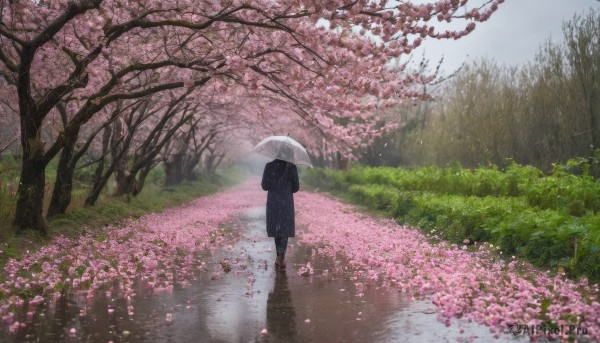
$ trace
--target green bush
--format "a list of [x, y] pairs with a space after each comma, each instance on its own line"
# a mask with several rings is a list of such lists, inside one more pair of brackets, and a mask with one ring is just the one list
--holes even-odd
[[362, 204], [368, 204], [369, 207], [376, 210], [381, 211], [391, 212], [393, 206], [396, 202], [397, 194], [398, 192], [385, 186], [377, 185], [371, 185], [367, 186], [359, 185], [352, 185], [348, 188], [348, 192], [352, 199]]
[[418, 227], [427, 232], [436, 231], [440, 237], [453, 243], [461, 244], [465, 240], [495, 243], [507, 255], [515, 255], [525, 258], [539, 266], [563, 269], [573, 276], [585, 276], [600, 282], [600, 215], [596, 214], [600, 209], [600, 188], [598, 182], [585, 171], [579, 176], [570, 173], [565, 168], [557, 167], [551, 175], [545, 176], [536, 168], [512, 163], [503, 172], [494, 167], [469, 170], [456, 165], [448, 168], [426, 167], [411, 170], [398, 168], [356, 166], [347, 171], [340, 171], [317, 169], [307, 170], [303, 176], [304, 183], [343, 196], [353, 202], [393, 217], [400, 223]]
[[387, 187], [393, 187], [401, 191], [429, 192], [439, 194], [485, 197], [523, 197], [533, 208], [558, 210], [574, 216], [584, 216], [589, 212], [600, 213], [600, 183], [586, 173], [580, 176], [568, 173], [561, 167], [557, 167], [552, 175], [544, 176], [540, 170], [530, 166], [522, 166], [512, 162], [503, 172], [494, 167], [471, 170], [463, 168], [458, 164], [448, 168], [430, 167], [422, 167], [409, 170], [400, 168], [356, 166], [343, 173], [329, 170], [314, 169], [305, 172], [307, 182], [317, 188], [333, 191], [346, 191], [349, 185], [381, 185]]
[[413, 194], [409, 192], [399, 192], [396, 197], [394, 201], [391, 205], [391, 215], [395, 218], [402, 218], [412, 211], [416, 205], [415, 199]]

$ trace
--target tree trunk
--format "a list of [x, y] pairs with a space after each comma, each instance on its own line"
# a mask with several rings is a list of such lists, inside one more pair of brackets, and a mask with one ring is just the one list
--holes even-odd
[[43, 203], [45, 187], [45, 168], [46, 164], [44, 158], [44, 144], [41, 139], [41, 120], [32, 119], [34, 116], [30, 114], [21, 114], [21, 121], [22, 166], [14, 224], [16, 226], [19, 233], [26, 229], [31, 229], [39, 231], [42, 235], [47, 235], [47, 226], [43, 216]]
[[131, 174], [126, 170], [123, 172], [117, 172], [117, 169], [115, 169], [115, 177], [119, 174], [122, 176], [116, 177], [117, 181], [117, 186], [113, 196], [117, 197], [122, 196], [128, 194], [132, 194], [135, 189], [136, 177], [135, 173]]
[[171, 161], [164, 161], [165, 171], [165, 185], [170, 186], [178, 184], [183, 181], [183, 154], [174, 154]]
[[[114, 142], [113, 144], [113, 156], [114, 172], [115, 180], [117, 185], [115, 190], [113, 194], [115, 196], [120, 196], [127, 193], [129, 178], [128, 163], [127, 158], [115, 158], [119, 153], [119, 149], [127, 149], [128, 146], [118, 148]], [[118, 137], [122, 135], [124, 129], [121, 122], [117, 121], [114, 126], [113, 141]]]
[[212, 176], [216, 176], [216, 171], [222, 162], [225, 156], [224, 152], [223, 154], [218, 154], [215, 159], [213, 159], [211, 167], [211, 169], [208, 173]]
[[130, 193], [132, 188], [132, 184], [135, 179], [131, 177], [131, 175], [127, 173], [127, 170], [120, 169], [118, 164], [115, 169], [116, 188], [113, 194], [114, 197], [125, 195]]
[[85, 207], [89, 207], [94, 205], [100, 196], [101, 192], [109, 178], [114, 168], [114, 163], [111, 163], [106, 174], [104, 174], [104, 167], [106, 158], [105, 155], [108, 151], [111, 137], [112, 133], [110, 126], [107, 126], [104, 130], [102, 141], [102, 156], [96, 169], [92, 189], [88, 195], [85, 201]]
[[50, 218], [59, 214], [64, 214], [71, 202], [73, 179], [76, 162], [73, 157], [76, 143], [77, 143], [78, 135], [72, 135], [66, 139], [65, 144], [62, 150], [61, 155], [57, 169], [56, 179], [50, 205], [48, 209], [47, 217]]
[[148, 166], [150, 167], [144, 168], [141, 170], [137, 179], [133, 184], [133, 188], [131, 193], [133, 196], [137, 196], [142, 190], [145, 184], [146, 177], [147, 177], [149, 173], [152, 169], [152, 166]]
[[196, 180], [198, 176], [197, 175], [194, 171], [195, 167], [199, 164], [202, 156], [202, 153], [197, 153], [187, 161], [190, 161], [184, 166], [183, 177], [185, 180], [192, 181]]
[[85, 202], [85, 207], [89, 207], [94, 205], [98, 199], [100, 195], [102, 190], [108, 181], [114, 169], [114, 164], [111, 164], [108, 170], [104, 175], [102, 174], [104, 165], [104, 160], [101, 160], [96, 173], [95, 180], [94, 184]]
[[94, 205], [98, 199], [100, 195], [102, 190], [108, 181], [114, 170], [115, 164], [112, 162], [105, 174], [102, 174], [104, 165], [104, 160], [105, 159], [101, 160], [96, 173], [95, 180], [93, 187], [85, 201], [85, 206], [89, 207]]
[[104, 162], [104, 157], [99, 163], [96, 169], [93, 186], [85, 201], [84, 207], [90, 207], [94, 205], [99, 197], [102, 190], [106, 182], [102, 182], [103, 178]]

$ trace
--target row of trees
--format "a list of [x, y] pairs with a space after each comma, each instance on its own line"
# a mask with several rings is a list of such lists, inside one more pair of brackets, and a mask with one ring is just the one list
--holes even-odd
[[[96, 192], [113, 172], [118, 182], [118, 193], [138, 192], [149, 170], [162, 156], [171, 179], [180, 178], [189, 167], [178, 165], [189, 158], [178, 157], [193, 141], [198, 152], [203, 149], [202, 136], [195, 136], [199, 129], [209, 135], [220, 126], [205, 123], [204, 114], [210, 112], [210, 118], [220, 117], [209, 108], [227, 98], [245, 111], [228, 108], [234, 123], [267, 123], [267, 127], [276, 126], [292, 113], [306, 127], [329, 139], [329, 143], [321, 146], [325, 154], [342, 149], [343, 154], [349, 153], [352, 146], [385, 131], [385, 126], [373, 131], [375, 106], [391, 106], [404, 99], [420, 96], [416, 84], [427, 83], [431, 78], [415, 74], [400, 74], [404, 66], [390, 67], [389, 62], [407, 55], [425, 38], [459, 38], [473, 31], [476, 21], [486, 21], [502, 1], [446, 0], [417, 5], [392, 1], [338, 0], [314, 1], [310, 0], [268, 1], [229, 0], [225, 1], [186, 0], [171, 2], [156, 0], [50, 0], [46, 1], [2, 0], [0, 4], [0, 98], [4, 99], [2, 120], [10, 124], [18, 121], [22, 160], [15, 223], [19, 229], [46, 230], [43, 208], [46, 166], [60, 154], [59, 168], [51, 214], [65, 212], [74, 168], [90, 146], [100, 144], [101, 157], [112, 156], [110, 164], [100, 157], [95, 185]], [[454, 20], [464, 20], [464, 30], [448, 31], [435, 25]], [[267, 111], [254, 111], [249, 104], [249, 100]], [[304, 142], [308, 145], [322, 145], [317, 142]], [[266, 108], [266, 104], [276, 104], [275, 108]], [[52, 117], [60, 117], [58, 125]], [[246, 103], [235, 102], [242, 97]]]
[[230, 103], [212, 103], [192, 88], [183, 90], [166, 92], [162, 97], [152, 96], [130, 101], [119, 101], [107, 108], [110, 112], [106, 121], [93, 127], [93, 131], [84, 136], [87, 140], [77, 143], [74, 149], [65, 149], [60, 156], [50, 204], [47, 212], [49, 217], [64, 213], [70, 204], [73, 176], [78, 163], [84, 156], [92, 160], [84, 163], [96, 165], [91, 190], [85, 202], [88, 207], [94, 204], [109, 180], [113, 175], [117, 185], [114, 195], [132, 194], [137, 195], [142, 189], [149, 172], [160, 162], [164, 162], [167, 182], [170, 185], [197, 178], [194, 168], [203, 162], [207, 172], [213, 172], [224, 156], [223, 145], [226, 137], [223, 133], [226, 128], [241, 128], [245, 123], [239, 122], [233, 126], [229, 113], [236, 104]]
[[575, 156], [591, 156], [594, 149], [600, 148], [600, 12], [593, 10], [582, 16], [577, 16], [563, 25], [564, 41], [560, 43], [549, 41], [542, 45], [534, 60], [522, 66], [500, 66], [493, 62], [484, 60], [466, 66], [455, 76], [441, 86], [433, 101], [422, 102], [417, 107], [403, 107], [398, 110], [406, 120], [402, 129], [384, 139], [379, 140], [367, 153], [363, 153], [363, 161], [369, 163], [415, 166], [436, 164], [442, 166], [458, 162], [469, 167], [492, 164], [503, 166], [508, 157], [522, 164], [531, 164], [546, 170], [551, 169], [554, 162], [566, 160]]

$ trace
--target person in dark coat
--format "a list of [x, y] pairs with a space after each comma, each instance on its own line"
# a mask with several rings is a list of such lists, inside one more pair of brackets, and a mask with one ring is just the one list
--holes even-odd
[[293, 194], [299, 190], [299, 181], [297, 167], [295, 164], [288, 162], [283, 159], [288, 159], [291, 153], [290, 149], [283, 149], [279, 153], [278, 158], [266, 164], [261, 184], [263, 190], [268, 191], [266, 211], [266, 223], [267, 233], [269, 237], [274, 237], [275, 241], [277, 257], [275, 264], [279, 267], [285, 268], [285, 263], [284, 259], [288, 241], [288, 237], [295, 237], [295, 219]]

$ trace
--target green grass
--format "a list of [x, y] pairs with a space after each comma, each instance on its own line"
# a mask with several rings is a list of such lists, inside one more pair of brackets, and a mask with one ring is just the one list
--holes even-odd
[[220, 184], [215, 182], [198, 181], [194, 182], [185, 182], [174, 187], [165, 188], [159, 185], [153, 184], [147, 185], [139, 195], [134, 197], [126, 196], [116, 198], [112, 197], [103, 197], [96, 206], [78, 208], [69, 212], [68, 214], [55, 217], [49, 222], [49, 229], [51, 234], [64, 233], [70, 230], [77, 230], [83, 226], [102, 226], [119, 224], [125, 219], [138, 218], [148, 213], [159, 211], [166, 208], [182, 204], [198, 197], [216, 192], [220, 188]]

